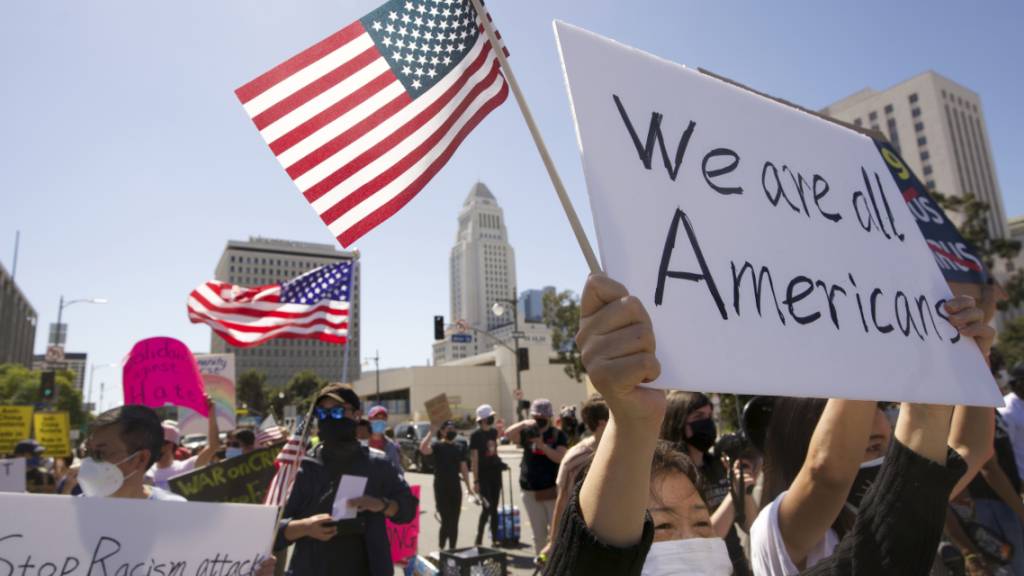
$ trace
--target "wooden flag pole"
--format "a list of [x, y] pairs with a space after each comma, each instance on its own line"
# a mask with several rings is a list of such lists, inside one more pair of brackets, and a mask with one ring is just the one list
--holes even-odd
[[505, 77], [513, 93], [539, 152], [560, 201], [588, 265], [591, 273], [601, 272], [601, 268], [567, 193], [528, 105], [505, 55], [491, 22], [481, 4], [480, 0], [470, 0], [481, 22], [489, 42], [498, 59]]

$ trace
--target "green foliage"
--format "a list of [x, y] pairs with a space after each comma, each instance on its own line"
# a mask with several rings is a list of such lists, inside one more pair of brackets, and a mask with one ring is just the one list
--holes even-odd
[[579, 329], [580, 311], [578, 296], [571, 291], [566, 290], [561, 292], [545, 292], [543, 296], [543, 313], [544, 323], [551, 329], [552, 347], [558, 354], [558, 361], [565, 364], [564, 370], [567, 375], [577, 381], [581, 381], [585, 372], [575, 340], [575, 336]]
[[315, 373], [309, 370], [305, 370], [295, 374], [288, 383], [285, 390], [286, 398], [290, 403], [297, 405], [300, 413], [304, 413], [308, 408], [316, 392], [327, 383]]
[[1019, 362], [1024, 361], [1024, 316], [1007, 322], [999, 333], [999, 341], [996, 347], [1002, 354], [1005, 362], [1005, 367], [1009, 369]]
[[[0, 404], [11, 405], [34, 405], [41, 400], [41, 371], [34, 371], [17, 364], [1, 364], [0, 369]], [[55, 378], [58, 391], [58, 399], [53, 408], [58, 411], [68, 411], [72, 428], [79, 428], [88, 423], [89, 417], [83, 407], [82, 393], [73, 387], [75, 372], [66, 370], [57, 372]]]
[[239, 376], [236, 383], [236, 403], [238, 407], [244, 406], [252, 413], [262, 415], [266, 414], [269, 407], [266, 382], [266, 374], [255, 370], [248, 370]]

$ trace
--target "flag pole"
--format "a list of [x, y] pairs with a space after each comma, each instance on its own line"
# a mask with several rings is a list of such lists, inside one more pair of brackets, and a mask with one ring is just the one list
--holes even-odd
[[505, 55], [489, 17], [483, 9], [480, 0], [470, 0], [481, 22], [491, 47], [495, 53], [505, 77], [513, 93], [540, 155], [573, 231], [589, 267], [591, 273], [601, 272], [601, 268], [567, 193], [528, 105]]
[[356, 272], [356, 264], [360, 253], [356, 250], [353, 254], [352, 261], [352, 269], [350, 270], [348, 286], [348, 296], [349, 306], [348, 327], [343, 354], [344, 353], [341, 383], [349, 384], [348, 378], [350, 357], [350, 346], [352, 330], [351, 313], [354, 308], [352, 304], [354, 291], [354, 280]]

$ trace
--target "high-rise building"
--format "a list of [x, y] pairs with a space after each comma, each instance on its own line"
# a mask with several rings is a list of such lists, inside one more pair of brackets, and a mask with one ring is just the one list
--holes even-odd
[[347, 367], [345, 360], [345, 346], [308, 339], [273, 339], [261, 345], [249, 348], [235, 348], [211, 331], [212, 336], [211, 351], [215, 353], [235, 353], [237, 375], [253, 369], [265, 373], [269, 386], [282, 389], [297, 372], [311, 370], [327, 381], [341, 381], [347, 369], [347, 381], [354, 381], [360, 377], [360, 267], [357, 253], [338, 249], [331, 245], [253, 237], [247, 241], [229, 241], [218, 263], [215, 274], [217, 280], [244, 286], [256, 286], [284, 282], [315, 268], [348, 259], [356, 259], [349, 314]]
[[543, 323], [544, 307], [544, 296], [548, 293], [555, 293], [555, 287], [549, 286], [542, 289], [530, 289], [522, 292], [519, 297], [520, 317], [522, 321], [530, 323]]
[[823, 109], [821, 113], [855, 125], [880, 131], [887, 135], [902, 157], [931, 190], [950, 196], [972, 195], [990, 206], [987, 222], [991, 237], [1007, 238], [1008, 232], [1002, 197], [997, 179], [980, 98], [975, 92], [929, 70], [883, 91], [866, 88]]
[[461, 335], [434, 344], [434, 362], [439, 364], [475, 355], [491, 349], [494, 343], [478, 331], [489, 332], [511, 322], [511, 312], [507, 312], [501, 317], [495, 316], [492, 309], [494, 302], [516, 300], [516, 272], [514, 251], [509, 242], [503, 212], [490, 190], [482, 182], [477, 182], [471, 188], [458, 217], [458, 231], [450, 256], [450, 321], [470, 328]]
[[5, 268], [0, 264], [0, 363], [17, 363], [27, 367], [31, 366], [38, 319], [37, 313]]
[[33, 355], [32, 369], [37, 371], [68, 370], [74, 373], [73, 387], [84, 393], [85, 378], [85, 374], [87, 367], [87, 353], [71, 352], [64, 352], [60, 358], [56, 359], [48, 360], [45, 355]]

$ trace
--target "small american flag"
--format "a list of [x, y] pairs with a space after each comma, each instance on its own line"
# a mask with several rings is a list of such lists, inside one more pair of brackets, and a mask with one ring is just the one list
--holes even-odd
[[236, 90], [236, 94], [275, 156], [338, 241], [347, 247], [407, 204], [446, 163], [463, 139], [489, 112], [505, 101], [509, 90], [477, 15], [469, 0], [393, 0]]
[[305, 449], [307, 438], [303, 419], [299, 419], [290, 437], [279, 453], [275, 460], [276, 472], [265, 498], [264, 505], [282, 506], [286, 504], [303, 458], [305, 454]]
[[270, 415], [262, 422], [255, 436], [255, 442], [257, 446], [263, 446], [275, 444], [285, 439], [287, 433], [286, 429], [278, 425], [273, 415]]
[[333, 343], [345, 343], [347, 339], [350, 294], [352, 290], [353, 260], [346, 260], [317, 268], [284, 283], [248, 288], [217, 281], [208, 281], [191, 292], [188, 301], [189, 318], [194, 323], [206, 323], [229, 344], [238, 347], [252, 347], [274, 338], [310, 338]]

